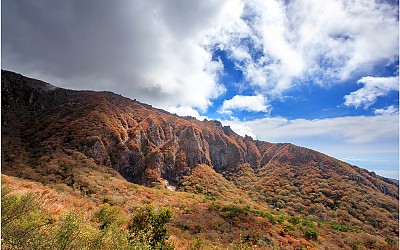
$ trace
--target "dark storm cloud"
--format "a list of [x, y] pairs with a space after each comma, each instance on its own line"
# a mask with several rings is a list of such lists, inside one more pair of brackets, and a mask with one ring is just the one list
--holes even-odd
[[[215, 82], [215, 71], [219, 66], [211, 62], [211, 55], [203, 47], [199, 41], [204, 37], [205, 32], [212, 28], [212, 21], [218, 16], [219, 4], [196, 1], [178, 1], [174, 3], [163, 1], [112, 1], [48, 0], [20, 1], [2, 1], [2, 67], [8, 69], [49, 81], [55, 84], [70, 88], [85, 89], [110, 90], [164, 106], [177, 104], [206, 108], [209, 104], [209, 99], [218, 94], [221, 89]], [[203, 85], [196, 97], [191, 98], [187, 91], [195, 85]]]
[[118, 15], [119, 9], [124, 9], [117, 5], [106, 6], [103, 0], [94, 5], [89, 5], [87, 1], [3, 1], [2, 11], [3, 51], [3, 62], [6, 67], [15, 68], [20, 68], [40, 74], [53, 76], [63, 79], [76, 76], [87, 76], [98, 68], [105, 69], [111, 66], [111, 61], [121, 56], [120, 51], [115, 49], [119, 47], [123, 30], [119, 29], [115, 24], [122, 20], [122, 15]]

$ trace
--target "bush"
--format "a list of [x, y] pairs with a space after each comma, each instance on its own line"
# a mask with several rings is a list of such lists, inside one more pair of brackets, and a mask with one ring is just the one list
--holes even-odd
[[19, 194], [11, 194], [9, 189], [2, 188], [1, 210], [2, 236], [2, 249], [12, 249], [16, 247], [19, 249], [37, 249], [41, 241], [41, 236], [39, 229], [52, 222], [50, 216], [39, 210], [39, 206], [35, 201], [35, 196], [32, 194], [23, 195]]
[[310, 227], [307, 227], [305, 228], [304, 237], [310, 240], [316, 240], [318, 239], [318, 235], [316, 230]]
[[95, 214], [94, 218], [98, 220], [100, 230], [101, 230], [105, 231], [111, 227], [111, 225], [116, 224], [121, 226], [124, 222], [122, 214], [119, 208], [115, 206], [110, 206], [109, 204], [105, 204], [101, 206], [100, 207], [99, 211]]
[[248, 207], [242, 208], [238, 207], [234, 205], [229, 205], [222, 208], [223, 213], [224, 212], [227, 212], [226, 217], [229, 218], [233, 218], [237, 217], [241, 214], [245, 215], [246, 217], [247, 213], [248, 215], [249, 209]]
[[359, 230], [355, 228], [348, 226], [344, 225], [334, 222], [330, 222], [327, 224], [331, 225], [332, 228], [339, 231], [344, 232], [358, 232]]
[[266, 213], [262, 213], [261, 215], [263, 218], [267, 218], [272, 224], [275, 224], [277, 222], [277, 218], [274, 216], [269, 212], [264, 212]]
[[192, 241], [189, 247], [190, 250], [196, 250], [203, 249], [205, 245], [205, 240], [204, 236], [200, 235], [202, 236], [197, 237], [196, 239]]
[[214, 202], [211, 203], [207, 205], [207, 209], [210, 211], [216, 211], [220, 210], [221, 206], [218, 204]]
[[285, 218], [283, 215], [281, 215], [277, 218], [277, 222], [279, 222], [281, 224], [284, 222]]
[[80, 225], [81, 223], [80, 218], [78, 218], [75, 214], [71, 213], [67, 213], [60, 221], [60, 226], [58, 229], [56, 235], [55, 233], [56, 239], [56, 243], [57, 249], [67, 249], [69, 245], [71, 245], [76, 238], [77, 238], [80, 233]]
[[2, 226], [4, 227], [16, 220], [23, 219], [30, 216], [30, 214], [37, 210], [38, 205], [34, 202], [35, 198], [31, 193], [25, 195], [11, 194], [9, 189], [3, 188], [1, 193], [2, 199], [1, 214], [1, 218]]
[[287, 221], [284, 221], [282, 224], [283, 227], [288, 231], [294, 230], [294, 228], [293, 224]]
[[172, 217], [172, 213], [170, 208], [162, 208], [157, 211], [150, 205], [143, 207], [137, 207], [132, 217], [128, 226], [129, 234], [129, 240], [134, 244], [138, 243], [148, 245], [153, 249], [173, 249], [173, 245], [166, 241], [169, 236], [166, 228], [166, 224]]
[[295, 216], [292, 216], [288, 218], [288, 220], [291, 224], [296, 225], [300, 223], [300, 218]]

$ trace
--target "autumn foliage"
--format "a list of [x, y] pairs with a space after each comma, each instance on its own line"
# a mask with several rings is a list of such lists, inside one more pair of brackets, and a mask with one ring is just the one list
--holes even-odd
[[309, 149], [285, 143], [270, 143], [239, 136], [231, 129], [217, 121], [199, 121], [190, 117], [181, 117], [109, 92], [75, 91], [63, 89], [7, 71], [2, 71], [2, 180], [4, 188], [2, 192], [2, 248], [13, 249], [17, 246], [23, 249], [117, 249], [172, 249], [255, 249], [396, 249], [398, 241], [399, 183]]

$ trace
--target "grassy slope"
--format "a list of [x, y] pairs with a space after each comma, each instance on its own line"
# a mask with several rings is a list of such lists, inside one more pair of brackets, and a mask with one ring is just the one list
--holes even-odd
[[[53, 169], [65, 169], [65, 163], [73, 164], [73, 168], [69, 169], [73, 181], [68, 184], [61, 180], [64, 175], [54, 174], [44, 175], [31, 168], [31, 171], [37, 174], [31, 176], [32, 180], [2, 175], [3, 186], [7, 186], [18, 192], [34, 192], [40, 194], [42, 202], [51, 213], [58, 214], [67, 210], [75, 210], [89, 218], [97, 210], [99, 205], [106, 203], [121, 207], [128, 218], [132, 207], [145, 204], [152, 204], [157, 207], [171, 207], [173, 211], [173, 218], [168, 226], [171, 238], [177, 249], [188, 249], [195, 246], [205, 249], [237, 249], [246, 245], [256, 249], [274, 248], [289, 249], [304, 248], [308, 249], [341, 246], [345, 249], [350, 249], [356, 245], [361, 249], [396, 249], [386, 243], [384, 238], [361, 232], [355, 232], [350, 228], [344, 229], [321, 221], [314, 221], [299, 217], [291, 217], [284, 214], [272, 211], [266, 205], [258, 204], [251, 200], [246, 195], [209, 167], [204, 165], [197, 166], [192, 175], [183, 180], [183, 189], [191, 192], [173, 192], [161, 186], [154, 188], [145, 187], [128, 182], [117, 172], [107, 167], [99, 165], [79, 152], [70, 151], [66, 153], [59, 153], [51, 156], [49, 160]], [[313, 227], [317, 232], [318, 239], [306, 239], [306, 231]]]

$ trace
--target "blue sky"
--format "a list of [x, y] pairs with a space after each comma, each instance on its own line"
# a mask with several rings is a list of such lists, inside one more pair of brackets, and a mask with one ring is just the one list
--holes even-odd
[[[270, 101], [271, 106], [267, 112], [242, 110], [234, 110], [235, 119], [243, 120], [254, 119], [266, 117], [282, 116], [291, 119], [296, 119], [300, 118], [309, 119], [315, 119], [330, 118], [344, 116], [366, 116], [375, 115], [375, 110], [380, 109], [384, 109], [389, 107], [398, 108], [399, 98], [398, 90], [392, 90], [385, 94], [378, 97], [367, 107], [360, 107], [345, 104], [345, 96], [360, 89], [361, 85], [357, 81], [363, 77], [363, 73], [359, 73], [343, 81], [338, 81], [334, 79], [328, 79], [326, 85], [322, 86], [315, 82], [312, 77], [303, 81], [289, 90], [285, 91], [284, 95]], [[213, 100], [213, 105], [209, 108], [205, 114], [209, 117], [213, 117], [217, 119], [225, 116], [217, 110], [222, 106], [224, 101], [232, 98], [236, 95], [250, 96], [259, 91], [244, 79], [243, 73], [227, 55], [227, 51], [216, 50], [213, 52], [213, 60], [222, 62], [223, 66], [223, 70], [219, 76], [218, 81], [224, 84], [226, 91], [217, 98]], [[375, 66], [366, 74], [384, 78], [389, 77], [394, 77], [398, 75], [398, 60], [386, 65], [382, 63]]]
[[385, 176], [398, 179], [399, 153], [399, 28], [398, 1], [358, 0], [306, 0], [284, 1], [275, 0], [167, 1], [158, 0], [138, 1], [121, 1], [38, 0], [34, 1], [2, 1], [2, 67], [14, 71], [50, 82], [58, 86], [75, 89], [109, 90], [153, 105], [181, 115], [189, 115], [202, 119], [216, 119], [233, 128], [237, 133], [272, 142], [289, 142], [314, 149]]

